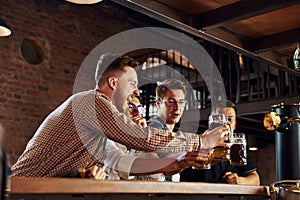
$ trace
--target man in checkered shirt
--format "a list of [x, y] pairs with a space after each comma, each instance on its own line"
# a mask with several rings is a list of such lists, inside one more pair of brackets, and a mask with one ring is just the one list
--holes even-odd
[[133, 69], [137, 64], [135, 61], [127, 57], [117, 57], [114, 55], [106, 54], [101, 56], [98, 62], [95, 76], [97, 85], [96, 89], [78, 93], [73, 95], [49, 115], [40, 126], [33, 137], [28, 143], [23, 153], [12, 167], [12, 176], [39, 177], [77, 177], [79, 168], [88, 168], [95, 165], [102, 166], [105, 157], [106, 141], [106, 137], [122, 144], [126, 145], [128, 149], [135, 149], [144, 151], [175, 152], [198, 150], [200, 148], [209, 148], [215, 146], [229, 130], [226, 126], [214, 130], [207, 134], [200, 135], [180, 132], [173, 132], [162, 130], [158, 130], [152, 127], [142, 128], [125, 115], [119, 111], [126, 109], [128, 96], [134, 94], [138, 94], [138, 83], [136, 71]]

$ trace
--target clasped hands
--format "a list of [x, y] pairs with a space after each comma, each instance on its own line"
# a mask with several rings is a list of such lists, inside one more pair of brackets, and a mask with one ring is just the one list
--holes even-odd
[[88, 168], [79, 168], [78, 171], [81, 177], [84, 178], [88, 178], [98, 180], [105, 180], [107, 175], [104, 171], [101, 166], [93, 165], [95, 166], [92, 166]]

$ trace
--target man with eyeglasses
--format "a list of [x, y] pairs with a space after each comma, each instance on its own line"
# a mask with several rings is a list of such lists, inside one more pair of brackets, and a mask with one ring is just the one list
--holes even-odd
[[[182, 116], [186, 102], [186, 85], [182, 81], [174, 79], [167, 79], [159, 84], [156, 88], [156, 97], [157, 115], [153, 117], [147, 122], [149, 126], [155, 127], [155, 128], [164, 130], [175, 131], [175, 124], [179, 122]], [[170, 181], [178, 181], [178, 174], [176, 179], [174, 174], [174, 176], [165, 178]], [[166, 156], [166, 154], [159, 154], [160, 158]]]
[[140, 96], [131, 95], [128, 100], [128, 107], [127, 112], [126, 112], [128, 117], [129, 117], [135, 122], [145, 128], [146, 127], [147, 127], [146, 121], [144, 117], [142, 116], [144, 115], [146, 110], [145, 109], [141, 102]]
[[[156, 169], [154, 169], [150, 166], [157, 166], [155, 165], [163, 160], [159, 160], [159, 158], [156, 153], [152, 152], [148, 152], [140, 151], [133, 149], [129, 149], [125, 146], [121, 144], [114, 142], [114, 143], [120, 150], [116, 151], [114, 150], [113, 154], [108, 151], [103, 167], [107, 174], [107, 179], [112, 180], [129, 179], [146, 180], [150, 181], [154, 180], [159, 181], [164, 181], [165, 179], [160, 166]], [[132, 95], [128, 99], [128, 107], [125, 112], [127, 116], [131, 118], [135, 123], [140, 125], [141, 127], [146, 128], [147, 124], [145, 119], [142, 115], [145, 113], [145, 109], [141, 102], [140, 96]], [[139, 170], [137, 165], [141, 165], [143, 169], [142, 170], [144, 174], [140, 173], [134, 173]], [[97, 177], [97, 174], [92, 175]]]
[[156, 88], [156, 97], [157, 115], [148, 120], [148, 125], [159, 129], [173, 131], [175, 127], [175, 124], [179, 122], [182, 116], [186, 102], [186, 86], [182, 81], [174, 79], [167, 79], [159, 84]]

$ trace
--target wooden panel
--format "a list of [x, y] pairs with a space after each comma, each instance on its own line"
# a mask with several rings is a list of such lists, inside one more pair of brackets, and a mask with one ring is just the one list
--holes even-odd
[[299, 19], [300, 8], [300, 4], [286, 8], [268, 13], [247, 19], [228, 25], [226, 27], [231, 30], [243, 35], [254, 38], [261, 37], [290, 30], [294, 29], [299, 28], [300, 24]]
[[240, 1], [241, 0], [208, 0], [210, 1], [204, 0], [187, 0], [189, 1], [183, 0], [175, 0], [177, 1], [171, 0], [156, 0], [161, 3], [169, 6], [188, 14], [199, 14], [201, 13], [210, 11], [210, 10], [218, 8], [224, 6]]

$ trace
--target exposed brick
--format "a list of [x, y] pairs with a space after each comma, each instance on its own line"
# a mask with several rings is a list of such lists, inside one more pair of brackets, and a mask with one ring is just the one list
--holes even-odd
[[[34, 0], [21, 1], [17, 0], [9, 0], [9, 5], [4, 2], [0, 2], [0, 10], [6, 11], [1, 13], [1, 18], [7, 22], [12, 29], [13, 33], [10, 37], [1, 38], [0, 47], [0, 119], [6, 130], [3, 144], [10, 158], [11, 163], [15, 162], [24, 149], [28, 141], [33, 135], [40, 124], [51, 111], [57, 107], [72, 94], [73, 86], [76, 74], [82, 62], [91, 50], [101, 42], [106, 39], [115, 34], [135, 27], [125, 20], [117, 17], [112, 11], [93, 5], [80, 6], [71, 4], [63, 4], [55, 11], [46, 11], [37, 6]], [[20, 51], [20, 45], [23, 39], [28, 37], [36, 37], [42, 44], [45, 51], [45, 60], [41, 63], [37, 65], [27, 64]]]

